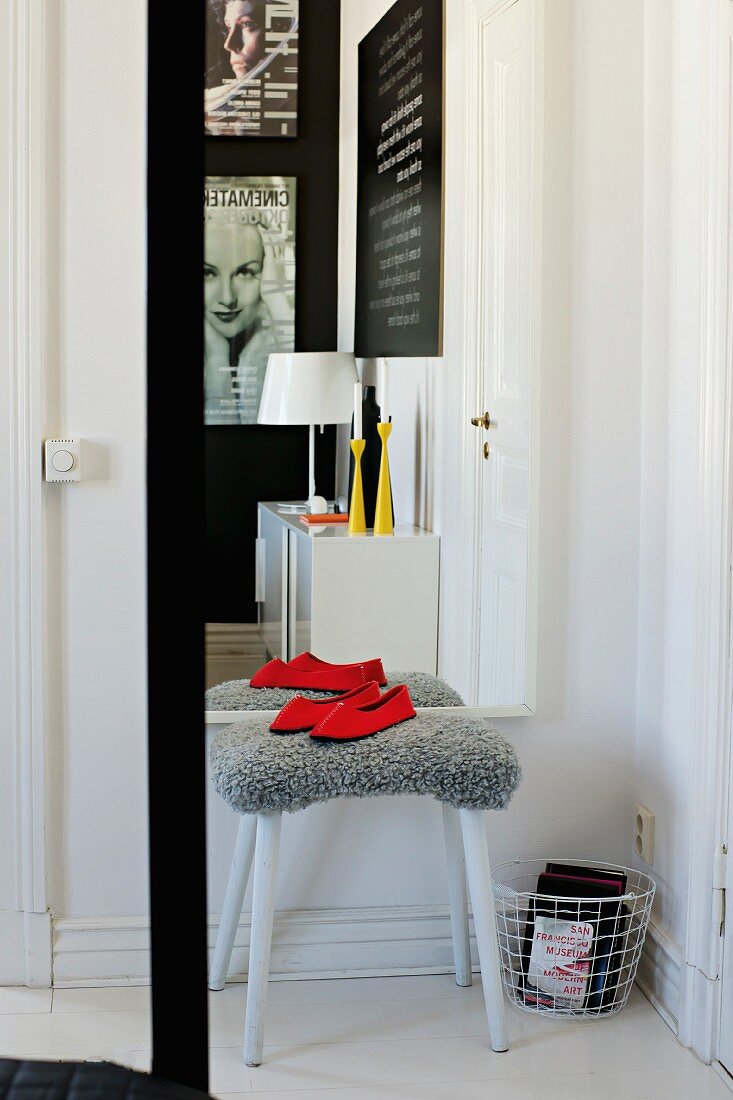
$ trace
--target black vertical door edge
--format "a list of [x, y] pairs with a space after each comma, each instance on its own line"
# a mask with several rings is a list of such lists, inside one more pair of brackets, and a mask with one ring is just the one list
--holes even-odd
[[153, 1073], [206, 1092], [208, 1085], [208, 1046], [206, 961], [205, 743], [203, 721], [204, 659], [203, 587], [204, 583], [204, 441], [202, 388], [203, 338], [200, 270], [203, 260], [202, 215], [204, 152], [202, 105], [205, 5], [192, 5], [185, 18], [171, 17], [169, 6], [148, 2], [148, 52], [147, 479], [149, 824]]

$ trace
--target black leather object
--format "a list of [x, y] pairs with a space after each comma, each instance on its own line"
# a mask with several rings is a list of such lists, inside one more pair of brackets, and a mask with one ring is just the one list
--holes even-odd
[[200, 1100], [207, 1095], [195, 1090], [111, 1063], [94, 1063], [23, 1061], [0, 1059], [0, 1100], [191, 1100]]

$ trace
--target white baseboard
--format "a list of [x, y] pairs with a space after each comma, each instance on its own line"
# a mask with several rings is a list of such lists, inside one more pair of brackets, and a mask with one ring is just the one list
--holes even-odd
[[727, 1088], [733, 1093], [733, 1078], [719, 1061], [714, 1061], [710, 1064], [712, 1068]]
[[[271, 959], [271, 976], [273, 980], [337, 977], [357, 977], [452, 972], [453, 962], [448, 906], [421, 906], [338, 910], [286, 911], [276, 914]], [[106, 985], [141, 985], [149, 982], [149, 926], [146, 918], [61, 918], [54, 921], [54, 982], [55, 986]], [[245, 914], [238, 928], [230, 970], [230, 981], [243, 981], [246, 976], [250, 921]], [[209, 921], [209, 952], [211, 956], [218, 926], [218, 918]], [[476, 961], [474, 938], [471, 950]]]
[[[276, 914], [271, 959], [271, 980], [449, 973], [454, 970], [448, 906], [416, 906], [408, 907], [284, 911]], [[117, 918], [56, 918], [53, 927], [54, 984], [59, 987], [149, 984], [149, 923], [145, 917]], [[676, 1035], [678, 1030], [682, 966], [681, 949], [660, 927], [651, 922], [636, 979], [641, 989]], [[250, 924], [246, 913], [238, 927], [228, 981], [243, 981], [246, 977]], [[218, 929], [218, 917], [208, 922], [210, 958]], [[477, 970], [475, 941], [472, 934], [472, 960]]]
[[146, 917], [91, 917], [87, 918], [55, 918], [53, 922], [53, 978], [55, 986], [104, 985], [143, 985], [149, 983], [150, 969], [149, 923]]
[[51, 984], [51, 919], [49, 913], [28, 913], [12, 910], [0, 910], [0, 986], [17, 985], [48, 988]]
[[651, 918], [637, 974], [637, 983], [643, 992], [676, 1036], [679, 1030], [683, 965], [682, 948]]

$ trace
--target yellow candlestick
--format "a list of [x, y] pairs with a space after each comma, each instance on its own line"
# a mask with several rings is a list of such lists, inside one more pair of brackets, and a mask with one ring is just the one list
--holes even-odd
[[382, 442], [382, 451], [378, 481], [375, 513], [374, 530], [375, 535], [393, 535], [392, 501], [387, 441], [392, 429], [391, 423], [377, 423], [377, 430]]
[[357, 535], [366, 533], [366, 524], [361, 465], [361, 461], [365, 446], [365, 439], [351, 439], [350, 445], [354, 458], [354, 474], [349, 512], [348, 530], [350, 534]]

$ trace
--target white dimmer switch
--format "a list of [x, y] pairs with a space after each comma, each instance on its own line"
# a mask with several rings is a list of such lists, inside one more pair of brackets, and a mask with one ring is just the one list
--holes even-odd
[[75, 482], [81, 480], [81, 440], [77, 438], [59, 438], [45, 440], [45, 481], [50, 482]]

